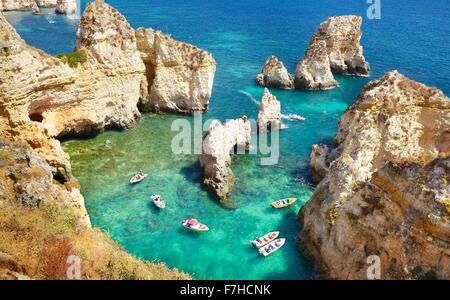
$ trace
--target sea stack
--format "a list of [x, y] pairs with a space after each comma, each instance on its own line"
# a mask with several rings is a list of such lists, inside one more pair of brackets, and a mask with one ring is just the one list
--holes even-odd
[[267, 88], [265, 88], [263, 96], [261, 101], [259, 114], [258, 115], [258, 129], [259, 133], [263, 133], [272, 130], [279, 130], [282, 128], [281, 113], [281, 105], [275, 96], [271, 94]]
[[362, 33], [361, 29], [362, 19], [360, 16], [348, 15], [331, 17], [319, 26], [310, 40], [309, 47], [304, 58], [297, 65], [295, 77], [295, 86], [300, 89], [315, 90], [319, 90], [330, 89], [338, 86], [337, 82], [334, 78], [333, 74], [364, 76], [370, 75], [370, 67], [363, 55], [363, 49], [360, 43]]
[[[64, 13], [71, 14], [74, 6], [76, 12], [76, 0], [0, 0], [0, 11], [29, 11], [31, 10], [33, 14], [40, 14], [40, 8], [56, 8], [57, 13], [66, 14]], [[58, 2], [62, 2], [59, 5]]]
[[203, 152], [200, 157], [200, 163], [203, 170], [205, 179], [204, 183], [217, 197], [222, 203], [226, 202], [231, 191], [234, 185], [234, 175], [231, 169], [231, 157], [230, 152], [235, 148], [243, 152], [249, 150], [251, 141], [251, 123], [245, 116], [238, 119], [228, 121], [224, 124], [216, 120], [212, 122], [207, 133], [203, 136]]
[[443, 279], [449, 279], [450, 269], [450, 229], [449, 225], [450, 213], [448, 174], [450, 174], [450, 99], [439, 90], [408, 79], [396, 71], [385, 73], [381, 79], [369, 83], [361, 93], [356, 102], [349, 107], [340, 120], [338, 132], [334, 139], [335, 148], [329, 150], [323, 146], [315, 146], [312, 157], [318, 179], [322, 178], [312, 197], [301, 210], [299, 217], [303, 229], [298, 239], [316, 263], [321, 274], [326, 278], [341, 279], [367, 279], [367, 258], [372, 255], [379, 256], [381, 263], [381, 279], [411, 279], [419, 273]]
[[145, 111], [163, 111], [183, 113], [192, 113], [196, 111], [206, 111], [208, 107], [213, 85], [216, 68], [216, 62], [210, 53], [192, 45], [175, 40], [159, 31], [143, 28], [138, 28], [135, 33], [137, 40], [138, 49], [146, 67], [146, 72], [147, 84], [143, 88], [143, 95], [139, 107]]
[[277, 56], [270, 56], [265, 63], [262, 69], [260, 74], [257, 75], [256, 80], [257, 84], [265, 87], [278, 88], [290, 89], [294, 88], [294, 83], [290, 75], [287, 70], [284, 66], [282, 62], [278, 60]]
[[72, 15], [76, 14], [78, 9], [77, 5], [76, 0], [58, 0], [56, 4], [56, 12], [61, 14], [65, 14]]
[[331, 70], [326, 43], [325, 41], [319, 41], [310, 45], [305, 57], [299, 62], [296, 68], [295, 79], [295, 85], [297, 89], [316, 90], [321, 90], [330, 89], [338, 86], [338, 82], [335, 80]]
[[347, 15], [345, 16], [337, 16], [331, 17], [319, 26], [310, 41], [310, 46], [311, 45], [320, 41], [325, 41], [329, 58], [332, 73], [346, 75], [366, 76], [370, 75], [370, 67], [363, 55], [363, 47], [359, 44], [362, 36], [361, 26], [362, 24], [362, 17], [353, 15]]

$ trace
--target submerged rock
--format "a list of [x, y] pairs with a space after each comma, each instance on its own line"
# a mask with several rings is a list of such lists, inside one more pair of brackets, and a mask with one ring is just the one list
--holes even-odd
[[284, 66], [282, 62], [278, 60], [277, 56], [270, 56], [265, 63], [264, 67], [262, 68], [261, 73], [257, 75], [256, 80], [257, 84], [267, 87], [278, 88], [282, 88], [289, 89], [294, 88], [294, 83], [290, 75], [287, 70]]
[[203, 138], [203, 152], [200, 157], [200, 163], [203, 170], [205, 179], [204, 182], [207, 187], [211, 189], [222, 202], [226, 202], [229, 195], [234, 185], [234, 175], [231, 169], [231, 158], [230, 151], [236, 148], [243, 152], [249, 149], [251, 140], [251, 125], [245, 116], [238, 119], [229, 121], [224, 124], [218, 121], [213, 121], [210, 126], [208, 131]]
[[161, 32], [152, 29], [140, 28], [135, 31], [137, 42], [137, 46], [143, 61], [145, 61], [147, 82], [142, 86], [143, 92], [140, 108], [145, 111], [163, 111], [189, 113], [197, 111], [206, 111], [208, 107], [213, 85], [216, 68], [216, 63], [211, 54], [192, 45], [175, 40]]
[[448, 200], [450, 189], [448, 184], [450, 145], [450, 99], [439, 90], [408, 79], [396, 71], [387, 73], [379, 80], [369, 83], [361, 93], [356, 102], [349, 107], [339, 122], [339, 130], [334, 140], [335, 148], [330, 151], [323, 146], [314, 146], [311, 164], [318, 178], [323, 178], [312, 197], [300, 211], [300, 221], [303, 227], [299, 240], [316, 262], [319, 269], [325, 277], [340, 279], [367, 279], [367, 258], [373, 254], [381, 258], [381, 279], [399, 279], [412, 278], [414, 271], [419, 267], [428, 272], [434, 272], [438, 277], [448, 279], [450, 272], [450, 240], [450, 214]]
[[338, 86], [338, 82], [335, 80], [331, 70], [327, 49], [325, 41], [321, 40], [311, 44], [305, 56], [298, 64], [296, 68], [295, 79], [295, 85], [297, 89], [320, 90], [330, 89]]
[[258, 130], [261, 134], [269, 130], [279, 130], [282, 128], [281, 113], [281, 105], [275, 96], [271, 94], [267, 88], [265, 88], [263, 96], [261, 101], [259, 114], [258, 115]]
[[344, 16], [337, 16], [331, 17], [319, 26], [310, 41], [310, 46], [320, 41], [325, 41], [329, 58], [331, 70], [333, 73], [345, 75], [351, 75], [366, 76], [370, 75], [370, 67], [363, 55], [363, 48], [360, 44], [362, 33], [361, 29], [362, 17], [353, 15], [348, 15]]

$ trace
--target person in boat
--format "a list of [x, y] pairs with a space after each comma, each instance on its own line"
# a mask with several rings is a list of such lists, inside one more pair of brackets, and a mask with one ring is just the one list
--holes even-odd
[[259, 237], [256, 237], [255, 241], [256, 239], [256, 242], [261, 243], [262, 242]]

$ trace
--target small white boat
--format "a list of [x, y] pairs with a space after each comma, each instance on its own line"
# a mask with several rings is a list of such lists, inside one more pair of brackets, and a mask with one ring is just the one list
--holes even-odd
[[166, 203], [165, 202], [161, 197], [160, 195], [152, 195], [151, 198], [152, 199], [155, 206], [161, 209], [164, 209], [166, 207]]
[[205, 225], [200, 223], [198, 220], [194, 219], [188, 219], [190, 220], [186, 220], [182, 221], [182, 226], [189, 230], [202, 232], [209, 231], [209, 230], [208, 226]]
[[249, 242], [255, 247], [260, 248], [268, 244], [274, 240], [279, 236], [279, 231], [274, 231], [276, 232], [271, 232], [261, 237], [255, 239], [255, 240]]
[[130, 182], [131, 184], [135, 184], [140, 182], [144, 180], [148, 175], [149, 174], [145, 172], [141, 172], [139, 173], [132, 178], [131, 178]]
[[279, 239], [277, 239], [271, 242], [267, 245], [259, 249], [259, 253], [264, 256], [267, 256], [275, 252], [281, 248], [285, 243], [285, 239], [283, 238]]
[[305, 118], [299, 115], [295, 114], [289, 114], [288, 117], [292, 120], [301, 120], [301, 121], [305, 120]]

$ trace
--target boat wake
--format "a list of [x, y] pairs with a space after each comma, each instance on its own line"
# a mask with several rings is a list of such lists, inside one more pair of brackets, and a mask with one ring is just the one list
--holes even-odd
[[239, 90], [239, 94], [240, 93], [248, 97], [255, 105], [260, 106], [260, 102], [257, 100], [256, 99], [252, 94], [243, 90]]

